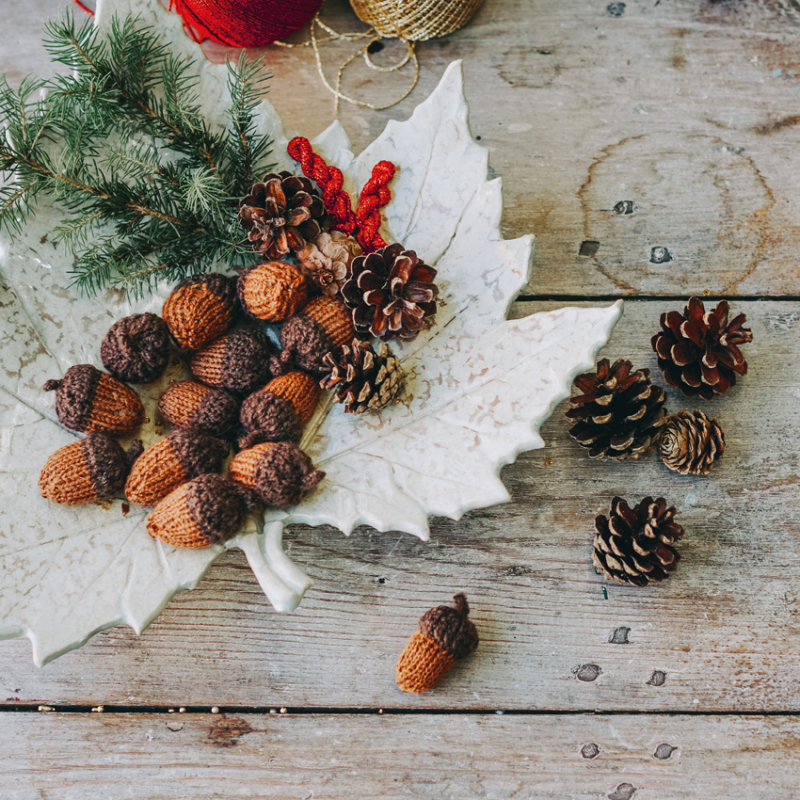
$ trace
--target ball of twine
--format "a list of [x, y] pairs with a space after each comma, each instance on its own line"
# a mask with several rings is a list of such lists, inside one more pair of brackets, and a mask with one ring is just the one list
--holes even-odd
[[406, 2], [395, 0], [351, 0], [351, 4], [358, 17], [364, 22], [372, 26], [381, 37], [403, 39], [409, 41], [423, 41], [433, 38], [444, 36], [457, 30], [467, 23], [482, 4], [483, 0], [420, 0], [420, 2]]

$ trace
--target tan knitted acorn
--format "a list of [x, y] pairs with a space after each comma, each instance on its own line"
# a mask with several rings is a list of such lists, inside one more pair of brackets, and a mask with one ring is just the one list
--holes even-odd
[[301, 270], [288, 262], [272, 261], [251, 266], [242, 272], [237, 283], [237, 294], [243, 309], [250, 316], [266, 322], [281, 322], [295, 314], [306, 304], [308, 297], [306, 280]]
[[431, 690], [446, 677], [457, 661], [471, 654], [478, 647], [479, 639], [475, 625], [468, 619], [469, 607], [464, 592], [454, 596], [454, 609], [444, 605], [429, 610], [420, 618], [419, 629], [406, 645], [396, 666], [396, 681], [401, 691], [418, 694]]
[[66, 427], [78, 432], [105, 432], [120, 435], [130, 433], [143, 423], [145, 414], [143, 405], [135, 391], [89, 364], [71, 366], [61, 380], [48, 380], [43, 387], [44, 391], [56, 391], [55, 407], [59, 421]]
[[269, 378], [269, 361], [272, 348], [267, 338], [262, 332], [253, 330], [237, 330], [218, 338], [200, 350], [192, 354], [189, 365], [193, 376], [202, 383], [210, 387], [224, 389], [239, 394], [247, 394], [264, 385]]
[[127, 454], [109, 434], [101, 432], [89, 432], [85, 438], [62, 447], [50, 456], [40, 474], [39, 487], [42, 496], [52, 502], [64, 505], [76, 505], [110, 498], [121, 491], [132, 463], [142, 452], [142, 440], [134, 440]]
[[188, 429], [176, 429], [166, 437], [147, 449], [134, 463], [125, 485], [126, 500], [144, 506], [153, 506], [179, 486], [202, 474], [220, 471], [224, 460], [229, 451], [229, 446], [222, 441]]
[[197, 350], [216, 337], [226, 332], [233, 322], [236, 311], [236, 286], [235, 279], [218, 273], [188, 277], [179, 283], [164, 303], [162, 310], [162, 316], [175, 340], [183, 347]]
[[244, 400], [241, 406], [240, 421], [245, 434], [239, 440], [239, 448], [244, 450], [260, 442], [299, 441], [303, 428], [313, 415], [319, 396], [320, 390], [316, 379], [304, 372], [296, 371], [272, 379], [261, 391], [253, 393]]
[[288, 508], [296, 505], [325, 477], [325, 473], [315, 469], [309, 457], [290, 442], [267, 442], [240, 452], [231, 462], [229, 475], [232, 480], [251, 490], [268, 505], [280, 508]]
[[253, 506], [254, 498], [245, 488], [219, 475], [211, 473], [202, 475], [179, 487], [162, 499], [148, 517], [147, 530], [151, 537], [159, 539], [175, 547], [197, 549], [224, 542], [233, 537], [240, 528], [247, 508]]
[[318, 374], [326, 374], [329, 370], [323, 359], [330, 351], [337, 351], [342, 346], [351, 342], [355, 335], [355, 331], [351, 314], [339, 297], [323, 296], [310, 301], [303, 310], [285, 322], [281, 331], [282, 350], [279, 356], [273, 358], [271, 362], [272, 375], [280, 375], [293, 369], [299, 369]]
[[214, 436], [225, 437], [238, 421], [240, 403], [238, 399], [224, 390], [211, 388], [196, 382], [187, 380], [174, 384], [168, 388], [159, 400], [158, 409], [165, 421], [174, 427], [191, 429]]

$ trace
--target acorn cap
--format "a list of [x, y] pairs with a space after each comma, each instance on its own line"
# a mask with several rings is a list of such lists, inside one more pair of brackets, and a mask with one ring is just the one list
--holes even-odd
[[159, 400], [158, 410], [161, 415], [169, 424], [177, 427], [188, 428], [214, 436], [225, 437], [237, 422], [239, 414], [239, 399], [222, 389], [211, 388], [193, 381], [182, 381], [169, 387]]
[[237, 295], [243, 309], [251, 317], [268, 322], [281, 322], [289, 318], [305, 305], [308, 299], [306, 279], [300, 269], [288, 262], [271, 261], [254, 265], [246, 269], [240, 274], [237, 284]]
[[225, 389], [238, 394], [247, 394], [266, 383], [269, 378], [269, 358], [273, 348], [266, 335], [259, 331], [251, 330], [238, 330], [218, 338], [199, 351], [193, 354], [190, 361], [190, 368], [195, 378], [208, 386]]
[[249, 395], [242, 403], [240, 413], [240, 421], [244, 434], [238, 440], [239, 450], [245, 450], [263, 442], [298, 442], [302, 434], [302, 424], [292, 405], [284, 399], [265, 389]]
[[105, 368], [118, 380], [137, 383], [145, 383], [153, 381], [160, 377], [166, 368], [169, 360], [169, 330], [165, 322], [155, 314], [147, 313], [133, 314], [119, 320], [112, 325], [101, 344], [100, 355]]
[[198, 349], [214, 338], [224, 333], [231, 325], [236, 313], [236, 283], [234, 278], [217, 273], [188, 277], [178, 284], [163, 305], [162, 315], [173, 337], [180, 346], [192, 349]]
[[469, 609], [465, 593], [460, 593], [454, 596], [454, 608], [443, 605], [429, 610], [420, 618], [419, 629], [421, 633], [438, 644], [454, 656], [455, 660], [460, 660], [474, 651], [478, 647], [479, 639], [475, 625], [468, 619]]

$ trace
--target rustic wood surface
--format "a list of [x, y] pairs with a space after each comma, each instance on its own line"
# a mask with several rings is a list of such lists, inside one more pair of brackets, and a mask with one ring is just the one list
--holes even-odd
[[[502, 473], [513, 502], [433, 524], [431, 542], [362, 528], [347, 539], [332, 529], [292, 528], [286, 536], [289, 552], [318, 581], [295, 614], [274, 614], [240, 553], [219, 559], [197, 590], [180, 595], [142, 637], [114, 628], [41, 670], [32, 667], [27, 641], [0, 642], [0, 740], [11, 757], [0, 759], [1, 798], [82, 798], [354, 797], [719, 798], [796, 798], [800, 662], [800, 522], [798, 432], [800, 319], [797, 151], [800, 138], [800, 6], [792, 0], [591, 0], [487, 0], [471, 25], [448, 38], [420, 45], [421, 83], [407, 100], [383, 113], [343, 106], [340, 118], [359, 150], [392, 118], [405, 118], [435, 85], [449, 61], [464, 57], [472, 129], [491, 150], [491, 169], [504, 178], [506, 236], [537, 233], [533, 278], [514, 314], [630, 297], [605, 355], [629, 358], [659, 375], [649, 343], [662, 311], [681, 307], [690, 293], [728, 298], [748, 315], [756, 340], [746, 348], [751, 372], [728, 396], [703, 408], [721, 420], [729, 443], [724, 458], [707, 479], [677, 477], [650, 455], [639, 462], [608, 464], [591, 461], [568, 439], [563, 403], [543, 428], [546, 449], [526, 454]], [[589, 565], [593, 519], [618, 493], [633, 500], [661, 494], [679, 507], [686, 531], [681, 567], [665, 585], [641, 591], [604, 584]], [[420, 613], [465, 589], [482, 637], [481, 647], [439, 690], [418, 698], [401, 694], [394, 685], [394, 664]], [[321, 88], [310, 49], [269, 49], [273, 100], [289, 126], [313, 135], [331, 122], [332, 98]], [[0, 65], [12, 81], [51, 69], [40, 45], [41, 21], [58, 13], [59, 0], [5, 3]], [[380, 79], [355, 66], [346, 87], [374, 100], [398, 91], [403, 78]], [[329, 0], [325, 17], [338, 29], [362, 29], [342, 0]], [[329, 76], [347, 48], [323, 50]], [[671, 391], [669, 410], [698, 407]], [[72, 713], [38, 713], [39, 705], [69, 708]], [[389, 60], [399, 51], [390, 44], [375, 58]], [[600, 748], [596, 759], [581, 756], [589, 743]], [[79, 713], [103, 705], [104, 715]]]

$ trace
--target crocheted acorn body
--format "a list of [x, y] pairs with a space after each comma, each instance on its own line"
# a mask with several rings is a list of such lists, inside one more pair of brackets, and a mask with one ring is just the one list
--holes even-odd
[[475, 626], [468, 618], [469, 608], [465, 594], [461, 593], [454, 596], [454, 608], [442, 606], [431, 609], [421, 617], [418, 632], [409, 640], [397, 664], [396, 671], [397, 684], [402, 691], [418, 694], [434, 688], [450, 671], [456, 662], [471, 654], [478, 647], [479, 639]]
[[214, 473], [202, 475], [179, 487], [161, 500], [148, 517], [147, 530], [150, 535], [176, 547], [196, 549], [222, 543], [233, 537], [241, 526], [246, 510], [253, 503], [248, 493], [235, 483]]
[[105, 373], [88, 364], [71, 366], [61, 380], [48, 380], [44, 386], [44, 391], [56, 391], [55, 407], [59, 421], [66, 427], [79, 432], [105, 432], [120, 435], [132, 432], [144, 422], [144, 408], [136, 392]]
[[253, 393], [244, 400], [241, 407], [240, 420], [244, 433], [238, 442], [241, 450], [262, 442], [299, 441], [304, 426], [310, 419], [316, 407], [320, 391], [316, 380], [306, 373], [295, 371], [273, 379], [260, 391]]
[[237, 294], [242, 307], [251, 317], [268, 322], [280, 322], [289, 318], [306, 304], [308, 297], [306, 280], [301, 270], [287, 262], [271, 261], [249, 267], [242, 272], [237, 282]]
[[76, 505], [112, 497], [122, 489], [131, 464], [142, 452], [142, 442], [135, 439], [127, 453], [108, 433], [91, 432], [82, 440], [71, 443], [61, 448], [49, 457], [40, 475], [39, 488], [42, 496], [50, 501], [64, 505]]
[[102, 361], [108, 372], [120, 381], [139, 383], [146, 383], [158, 379], [166, 369], [169, 359], [169, 330], [164, 320], [154, 314], [148, 312], [128, 316], [119, 320], [110, 328], [101, 344], [100, 353]]
[[351, 342], [355, 335], [355, 331], [351, 314], [339, 298], [324, 296], [310, 301], [301, 312], [286, 321], [281, 331], [282, 350], [279, 356], [272, 359], [271, 366], [273, 374], [279, 375], [295, 368], [322, 375], [329, 371], [324, 359], [329, 352], [337, 350], [342, 346]]
[[236, 308], [236, 286], [235, 279], [218, 273], [189, 277], [180, 282], [164, 303], [162, 310], [162, 316], [175, 340], [183, 347], [191, 349], [199, 349], [211, 340], [227, 331], [234, 319]]
[[153, 506], [182, 484], [202, 474], [219, 472], [229, 449], [228, 445], [216, 439], [188, 429], [177, 429], [146, 450], [134, 464], [125, 485], [125, 496], [131, 502], [144, 506]]
[[270, 342], [262, 332], [250, 330], [238, 330], [220, 337], [192, 355], [189, 366], [194, 377], [202, 383], [213, 388], [225, 389], [238, 394], [247, 394], [264, 385], [269, 378], [269, 363], [271, 348]]
[[239, 413], [239, 400], [224, 390], [211, 388], [193, 381], [185, 381], [171, 385], [159, 400], [158, 409], [162, 417], [174, 427], [191, 429], [214, 436], [226, 436], [237, 422]]
[[290, 442], [267, 442], [240, 452], [232, 461], [230, 467], [230, 478], [253, 492], [268, 505], [280, 508], [288, 508], [294, 506], [324, 478], [325, 473], [315, 469], [309, 457]]

